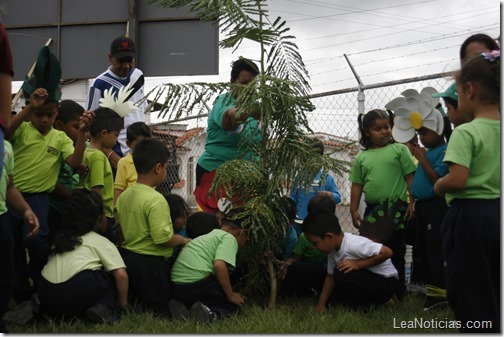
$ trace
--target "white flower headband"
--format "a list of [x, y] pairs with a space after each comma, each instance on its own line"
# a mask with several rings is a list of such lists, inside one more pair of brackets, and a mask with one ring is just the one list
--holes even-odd
[[423, 127], [427, 128], [435, 132], [439, 135], [443, 134], [444, 122], [441, 112], [434, 108], [439, 104], [439, 97], [432, 97], [433, 94], [437, 93], [436, 89], [430, 87], [426, 87], [419, 93], [414, 89], [408, 89], [402, 92], [400, 97], [395, 98], [386, 105], [385, 108], [394, 112], [394, 126], [392, 130], [392, 136], [396, 142], [405, 143], [411, 140], [415, 135], [417, 130]]

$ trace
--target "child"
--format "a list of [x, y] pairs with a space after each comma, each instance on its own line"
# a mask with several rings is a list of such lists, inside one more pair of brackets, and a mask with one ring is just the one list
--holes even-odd
[[[198, 237], [185, 246], [180, 253], [173, 267], [171, 277], [173, 283], [174, 299], [170, 303], [173, 319], [188, 319], [191, 315], [194, 320], [201, 322], [211, 322], [222, 316], [233, 314], [243, 305], [246, 299], [242, 294], [233, 291], [229, 275], [229, 270], [235, 267], [237, 250], [244, 246], [247, 240], [246, 230], [240, 227], [241, 221], [225, 217], [222, 221], [222, 229], [215, 229], [209, 233]], [[191, 308], [190, 314], [185, 306]]]
[[152, 311], [158, 315], [169, 315], [168, 303], [172, 297], [170, 289], [170, 277], [171, 265], [168, 260], [172, 257], [174, 247], [188, 243], [190, 240], [174, 233], [173, 224], [171, 220], [169, 206], [163, 195], [153, 189], [166, 179], [166, 169], [171, 153], [161, 141], [151, 138], [145, 138], [136, 145], [133, 155], [134, 164], [138, 175], [137, 182], [123, 192], [118, 198], [116, 207], [117, 213], [117, 219], [124, 237], [121, 253], [128, 269], [131, 298], [139, 303], [144, 308]]
[[453, 124], [455, 128], [456, 127], [464, 123], [468, 122], [458, 111], [458, 95], [456, 89], [456, 83], [454, 83], [448, 87], [445, 92], [432, 94], [432, 97], [439, 97], [443, 98], [445, 105], [447, 109], [447, 114], [449, 122]]
[[[307, 295], [311, 295], [315, 293], [320, 294], [326, 274], [327, 264], [327, 256], [316, 249], [307, 239], [303, 232], [298, 238], [293, 250], [292, 256], [286, 260], [279, 270], [279, 277], [284, 280], [282, 286], [282, 292], [288, 295], [302, 296]], [[309, 214], [321, 210], [328, 210], [334, 214], [336, 209], [336, 204], [333, 198], [326, 195], [315, 195], [309, 202], [307, 208]]]
[[42, 278], [38, 285], [38, 293], [43, 311], [50, 315], [59, 317], [68, 316], [84, 316], [93, 322], [113, 324], [117, 319], [114, 312], [119, 305], [123, 307], [127, 306], [128, 278], [124, 263], [116, 247], [110, 241], [94, 232], [99, 226], [106, 226], [103, 203], [100, 195], [96, 192], [83, 189], [77, 189], [72, 192], [65, 211], [63, 226], [56, 236], [54, 242], [53, 253], [42, 271]]
[[[176, 194], [163, 194], [168, 204], [170, 211], [170, 216], [173, 227], [174, 233], [179, 235], [185, 238], [192, 238], [187, 235], [186, 230], [186, 222], [188, 218], [191, 211], [190, 208], [184, 199], [180, 196]], [[171, 258], [170, 259], [171, 263], [173, 264], [180, 250], [181, 246], [175, 247]]]
[[[451, 136], [444, 159], [449, 167], [449, 173], [434, 184], [434, 191], [439, 195], [444, 195], [450, 207], [441, 226], [445, 271], [447, 296], [456, 318], [462, 322], [461, 332], [501, 332], [501, 311], [500, 307], [501, 285], [501, 224], [500, 220], [501, 152], [500, 104], [501, 94], [501, 60], [499, 51], [493, 51], [469, 60], [456, 75], [459, 111], [471, 121], [456, 128]], [[467, 321], [491, 321], [491, 326], [477, 330], [465, 325]]]
[[113, 204], [115, 205], [119, 196], [124, 190], [132, 185], [136, 182], [137, 176], [132, 157], [132, 153], [136, 144], [144, 138], [148, 138], [152, 137], [151, 130], [144, 122], [136, 122], [127, 127], [126, 134], [126, 144], [131, 150], [126, 156], [120, 159], [117, 165], [117, 170], [114, 185], [114, 200]]
[[413, 212], [413, 198], [407, 204], [408, 194], [413, 178], [413, 174], [416, 169], [410, 153], [405, 145], [392, 142], [391, 133], [391, 117], [385, 111], [376, 109], [370, 111], [364, 115], [359, 115], [358, 122], [361, 135], [360, 143], [364, 148], [355, 159], [349, 179], [352, 183], [351, 190], [351, 214], [354, 227], [359, 228], [361, 219], [358, 209], [362, 193], [365, 195], [366, 208], [364, 212], [364, 217], [376, 213], [375, 209], [386, 207], [398, 210], [399, 214], [392, 225], [395, 227], [392, 237], [384, 244], [393, 250], [392, 262], [399, 273], [399, 290], [398, 297], [402, 298], [405, 291], [405, 262], [404, 257], [406, 249], [405, 238], [405, 219], [411, 219]]
[[[37, 235], [27, 237], [27, 227], [23, 225], [23, 220], [17, 212], [10, 212], [11, 219], [14, 230], [16, 278], [16, 289], [13, 297], [18, 303], [27, 299], [32, 295], [33, 289], [29, 282], [29, 277], [36, 284], [40, 278], [40, 273], [47, 260], [49, 252], [49, 237], [50, 231], [47, 220], [49, 208], [49, 194], [55, 187], [62, 160], [75, 169], [80, 168], [85, 148], [86, 134], [92, 119], [92, 112], [84, 112], [80, 122], [77, 140], [74, 148], [72, 141], [65, 133], [54, 129], [53, 124], [58, 112], [61, 93], [59, 85], [61, 70], [58, 60], [50, 51], [48, 47], [43, 47], [39, 53], [33, 76], [26, 80], [22, 86], [25, 98], [30, 98], [23, 110], [11, 119], [11, 124], [6, 133], [6, 138], [10, 140], [14, 152], [15, 166], [13, 173], [14, 184], [23, 195], [25, 199], [39, 219], [40, 228]], [[28, 268], [26, 268], [27, 262], [25, 248], [28, 250], [29, 260]]]
[[[323, 172], [321, 169], [316, 175], [311, 185], [305, 188], [300, 188], [295, 181], [289, 197], [297, 204], [297, 217], [302, 220], [307, 216], [307, 205], [313, 196], [318, 195], [326, 195], [332, 197], [337, 205], [341, 200], [341, 196], [333, 177], [327, 173], [324, 185], [320, 185]], [[317, 139], [313, 139], [313, 146], [321, 156], [324, 154], [324, 146], [321, 140]], [[301, 234], [300, 225], [296, 223], [295, 227], [298, 236]]]
[[414, 157], [418, 160], [418, 164], [411, 187], [411, 195], [415, 200], [415, 211], [417, 223], [416, 242], [414, 248], [417, 252], [422, 270], [423, 281], [427, 290], [427, 296], [424, 306], [424, 310], [430, 310], [437, 307], [441, 304], [447, 304], [444, 287], [442, 244], [441, 240], [440, 227], [448, 208], [445, 200], [434, 193], [434, 183], [448, 173], [448, 167], [443, 161], [447, 146], [445, 140], [445, 127], [442, 114], [435, 108], [429, 116], [435, 124], [429, 124], [422, 122], [423, 126], [416, 130], [423, 147], [416, 145], [411, 148]]
[[191, 209], [184, 199], [180, 196], [176, 194], [163, 194], [168, 204], [170, 210], [170, 214], [171, 220], [175, 233], [187, 238], [189, 237], [186, 233], [186, 222], [191, 213]]
[[398, 274], [390, 259], [392, 255], [391, 249], [381, 244], [372, 241], [362, 236], [342, 232], [337, 218], [331, 211], [323, 210], [308, 214], [303, 223], [303, 231], [309, 241], [320, 251], [328, 255], [327, 274], [325, 278], [323, 287], [317, 305], [313, 308], [317, 312], [322, 312], [326, 310], [326, 305], [330, 302], [342, 303], [352, 308], [368, 308], [372, 305], [384, 303], [390, 300], [395, 293], [398, 282]]
[[[50, 233], [51, 243], [55, 232], [61, 226], [62, 218], [66, 203], [71, 194], [71, 191], [79, 184], [79, 175], [75, 173], [74, 169], [65, 162], [62, 162], [59, 173], [57, 182], [54, 189], [50, 195], [50, 207], [48, 217], [48, 221], [50, 228]], [[84, 108], [73, 100], [61, 100], [60, 107], [53, 126], [56, 130], [63, 131], [75, 144], [78, 139], [80, 119], [84, 112]]]
[[6, 324], [2, 319], [9, 305], [14, 287], [14, 270], [13, 241], [12, 232], [6, 201], [9, 203], [10, 207], [14, 208], [23, 218], [30, 230], [26, 236], [30, 237], [34, 235], [38, 232], [39, 226], [38, 219], [24, 199], [13, 183], [12, 173], [14, 166], [14, 158], [12, 148], [8, 141], [4, 141], [4, 163], [0, 180], [0, 270], [3, 270], [0, 274], [0, 333], [7, 333], [8, 331]]
[[106, 107], [101, 107], [95, 110], [96, 117], [90, 128], [91, 141], [84, 155], [84, 163], [89, 169], [88, 174], [79, 182], [79, 186], [89, 190], [93, 190], [102, 196], [108, 225], [102, 234], [114, 243], [118, 241], [114, 217], [113, 206], [114, 184], [112, 168], [104, 152], [112, 147], [116, 144], [119, 133], [124, 123], [123, 118], [118, 115], [114, 110]]
[[285, 260], [291, 257], [298, 238], [298, 235], [294, 226], [296, 224], [295, 222], [297, 209], [296, 204], [290, 197], [284, 197], [285, 205], [285, 209], [286, 215], [289, 221], [289, 225], [286, 230], [286, 235], [283, 241], [281, 246], [282, 250], [282, 260]]
[[186, 227], [186, 233], [188, 238], [194, 239], [202, 235], [209, 234], [212, 230], [221, 228], [219, 217], [214, 213], [200, 211], [193, 213], [187, 218]]

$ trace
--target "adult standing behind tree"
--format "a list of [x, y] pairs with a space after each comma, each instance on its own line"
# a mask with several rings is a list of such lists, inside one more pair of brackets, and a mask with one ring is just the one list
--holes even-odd
[[[144, 76], [142, 71], [135, 67], [136, 59], [136, 48], [134, 42], [130, 39], [126, 37], [120, 37], [113, 40], [108, 57], [110, 64], [109, 68], [95, 79], [90, 88], [87, 105], [87, 110], [94, 110], [98, 108], [100, 103], [99, 100], [104, 97], [105, 90], [112, 89], [116, 95], [120, 88], [129, 84], [133, 90], [130, 94], [128, 100], [132, 102], [137, 102], [144, 98]], [[128, 126], [136, 122], [144, 122], [144, 112], [148, 102], [144, 102], [128, 114], [124, 119], [124, 128], [121, 129], [118, 141], [111, 152], [106, 153], [114, 170], [117, 168], [117, 163], [121, 157], [127, 154], [130, 150], [126, 143], [126, 130]]]
[[[238, 91], [233, 91], [218, 96], [208, 117], [207, 137], [204, 151], [198, 160], [196, 168], [196, 188], [194, 192], [197, 204], [203, 210], [209, 212], [218, 212], [218, 200], [212, 196], [208, 198], [208, 193], [214, 177], [216, 169], [227, 161], [240, 158], [249, 159], [254, 159], [250, 144], [261, 140], [259, 133], [253, 132], [260, 127], [257, 118], [258, 111], [252, 111], [247, 115], [237, 116], [236, 100], [238, 95]], [[250, 60], [241, 58], [233, 62], [230, 83], [245, 86], [254, 80], [259, 73], [258, 66]], [[247, 153], [242, 153], [240, 149], [246, 149]]]

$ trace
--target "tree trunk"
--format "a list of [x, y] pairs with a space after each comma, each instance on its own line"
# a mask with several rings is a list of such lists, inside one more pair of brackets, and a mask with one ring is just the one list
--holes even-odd
[[268, 307], [273, 309], [276, 305], [277, 291], [277, 282], [275, 270], [273, 263], [273, 260], [270, 256], [267, 260], [267, 263], [270, 280], [270, 297]]

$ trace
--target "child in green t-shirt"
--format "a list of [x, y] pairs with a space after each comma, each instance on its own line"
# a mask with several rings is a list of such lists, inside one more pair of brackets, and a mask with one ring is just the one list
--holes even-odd
[[[449, 207], [441, 226], [447, 297], [457, 320], [461, 322], [461, 332], [476, 333], [501, 331], [501, 310], [500, 306], [501, 282], [501, 215], [500, 211], [501, 183], [501, 66], [500, 50], [495, 50], [475, 57], [466, 62], [456, 76], [459, 106], [458, 110], [470, 121], [455, 128], [450, 138], [444, 159], [449, 167], [449, 173], [435, 182], [434, 190], [437, 194], [445, 197]], [[488, 326], [477, 329], [475, 324], [465, 324], [469, 321], [492, 322]]]
[[[51, 241], [55, 233], [61, 227], [62, 219], [62, 215], [65, 209], [66, 202], [70, 196], [73, 189], [79, 185], [79, 175], [77, 172], [85, 173], [85, 169], [81, 168], [76, 171], [65, 162], [62, 162], [59, 173], [57, 182], [54, 189], [50, 195], [50, 207], [48, 217]], [[78, 136], [80, 119], [84, 112], [84, 108], [76, 102], [72, 100], [62, 100], [60, 103], [60, 108], [53, 125], [54, 129], [62, 131], [72, 140], [75, 146]]]
[[[14, 286], [14, 244], [12, 234], [12, 230], [7, 207], [7, 203], [21, 215], [31, 230], [29, 236], [35, 235], [39, 227], [38, 219], [33, 212], [13, 183], [12, 172], [14, 165], [14, 157], [11, 145], [8, 141], [3, 141], [4, 145], [4, 164], [2, 168], [2, 174], [0, 178], [0, 270], [3, 270], [0, 274], [0, 311], [0, 333], [8, 333], [7, 324], [2, 320], [9, 306]], [[18, 307], [26, 309], [24, 305]], [[12, 310], [17, 311], [18, 306]], [[28, 314], [33, 315], [33, 313]]]
[[[315, 248], [307, 239], [303, 232], [298, 238], [293, 250], [291, 257], [285, 260], [278, 272], [280, 278], [283, 279], [282, 288], [282, 293], [288, 296], [303, 296], [317, 294], [321, 291], [326, 274], [327, 260], [327, 256]], [[337, 206], [332, 196], [324, 195], [315, 195], [310, 200], [307, 205], [308, 214], [312, 213], [319, 210], [328, 210], [334, 214]]]
[[115, 230], [115, 224], [113, 208], [113, 192], [114, 184], [112, 168], [104, 152], [112, 147], [116, 144], [119, 133], [124, 124], [124, 120], [114, 110], [105, 107], [101, 107], [95, 110], [96, 117], [89, 130], [91, 137], [90, 143], [84, 154], [83, 164], [87, 166], [89, 170], [87, 174], [79, 181], [79, 186], [96, 192], [101, 195], [104, 203], [106, 218], [107, 216], [108, 226], [105, 232], [101, 233], [115, 243], [117, 242], [117, 234]]
[[[243, 295], [234, 291], [228, 272], [236, 266], [236, 255], [239, 248], [244, 246], [247, 240], [247, 231], [240, 227], [241, 221], [237, 219], [230, 219], [236, 215], [223, 217], [221, 229], [214, 229], [210, 233], [197, 237], [184, 247], [177, 258], [172, 269], [171, 278], [173, 285], [174, 300], [170, 301], [171, 314], [174, 319], [193, 319], [200, 322], [211, 322], [222, 316], [233, 314], [243, 305], [246, 299]], [[187, 307], [191, 308], [190, 312]]]
[[[14, 297], [15, 301], [19, 303], [29, 298], [33, 293], [33, 286], [40, 280], [40, 272], [47, 260], [50, 244], [49, 240], [50, 230], [47, 219], [49, 208], [49, 193], [53, 191], [56, 184], [62, 161], [74, 168], [80, 168], [85, 148], [86, 135], [94, 113], [85, 111], [80, 121], [77, 139], [74, 147], [72, 140], [63, 132], [53, 128], [53, 124], [59, 111], [61, 68], [56, 57], [47, 46], [40, 49], [33, 75], [21, 85], [27, 105], [11, 119], [10, 125], [6, 132], [6, 138], [11, 142], [14, 153], [15, 163], [13, 174], [14, 184], [37, 216], [40, 226], [37, 235], [27, 237], [28, 230], [18, 213], [9, 211], [14, 230], [13, 235], [15, 244], [16, 278]], [[28, 252], [29, 259], [26, 258], [25, 248]], [[30, 277], [33, 282], [29, 282]]]
[[38, 293], [44, 314], [57, 318], [79, 316], [84, 316], [93, 322], [112, 324], [118, 320], [114, 312], [119, 308], [127, 306], [128, 282], [128, 276], [124, 263], [116, 246], [107, 239], [95, 232], [99, 228], [105, 225], [103, 202], [100, 195], [95, 192], [84, 189], [75, 189], [68, 200], [64, 215], [64, 225], [54, 240], [50, 257], [42, 272], [43, 277], [37, 286]]
[[161, 141], [151, 138], [145, 138], [136, 145], [133, 154], [133, 160], [138, 176], [136, 183], [124, 191], [118, 198], [116, 207], [118, 224], [124, 237], [121, 253], [127, 267], [130, 282], [129, 291], [132, 301], [137, 303], [144, 309], [151, 311], [156, 315], [169, 316], [168, 303], [172, 297], [172, 293], [170, 285], [171, 259], [175, 247], [186, 244], [192, 240], [175, 233], [169, 206], [164, 196], [154, 189], [166, 179], [166, 169], [172, 154]]

